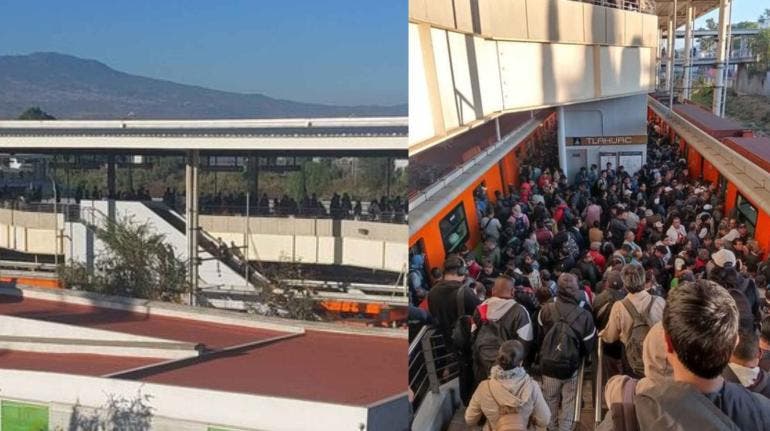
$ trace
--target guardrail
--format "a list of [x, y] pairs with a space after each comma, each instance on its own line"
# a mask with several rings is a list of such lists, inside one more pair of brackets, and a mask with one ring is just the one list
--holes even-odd
[[412, 403], [413, 413], [417, 411], [428, 392], [439, 393], [441, 385], [449, 382], [458, 376], [459, 372], [457, 360], [454, 354], [445, 343], [443, 336], [432, 327], [424, 326], [410, 344], [408, 351], [408, 362], [409, 388], [413, 395]]

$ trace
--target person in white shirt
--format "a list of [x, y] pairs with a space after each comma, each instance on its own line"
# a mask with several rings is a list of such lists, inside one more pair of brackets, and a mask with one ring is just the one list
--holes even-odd
[[683, 244], [686, 240], [686, 231], [679, 218], [675, 217], [672, 222], [671, 226], [669, 228], [666, 233], [666, 237], [671, 244]]

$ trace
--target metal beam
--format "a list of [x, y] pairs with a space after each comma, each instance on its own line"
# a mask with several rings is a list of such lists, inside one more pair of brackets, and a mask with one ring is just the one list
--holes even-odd
[[188, 254], [188, 281], [190, 288], [190, 295], [189, 299], [190, 305], [196, 305], [196, 296], [198, 292], [198, 269], [199, 264], [198, 249], [198, 234], [199, 230], [198, 217], [198, 195], [199, 191], [198, 184], [199, 156], [199, 151], [195, 150], [188, 151], [186, 166], [186, 186], [185, 190], [186, 204], [185, 210], [186, 214], [186, 222]]
[[687, 3], [686, 13], [685, 42], [685, 54], [683, 68], [683, 99], [689, 99], [690, 97], [692, 58], [693, 28], [693, 9], [692, 0], [688, 0]]
[[730, 0], [720, 0], [718, 28], [719, 33], [718, 38], [717, 55], [716, 74], [715, 85], [713, 91], [712, 112], [716, 115], [721, 115], [723, 96], [722, 89], [724, 85], [725, 64], [726, 58], [727, 31], [729, 20], [727, 10], [730, 4]]

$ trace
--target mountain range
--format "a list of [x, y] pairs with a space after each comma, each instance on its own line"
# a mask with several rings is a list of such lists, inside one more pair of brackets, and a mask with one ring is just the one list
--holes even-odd
[[272, 98], [262, 94], [245, 94], [222, 91], [134, 75], [115, 70], [100, 62], [57, 53], [35, 53], [27, 55], [0, 55], [0, 119], [15, 119], [25, 109], [35, 106], [59, 119], [216, 119], [324, 117], [407, 116], [407, 104], [389, 106], [341, 106], [307, 103]]

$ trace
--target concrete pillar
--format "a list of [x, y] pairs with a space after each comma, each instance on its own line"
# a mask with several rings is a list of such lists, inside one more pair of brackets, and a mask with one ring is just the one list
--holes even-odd
[[683, 89], [682, 94], [684, 99], [689, 99], [691, 94], [691, 75], [692, 63], [693, 27], [693, 7], [692, 0], [687, 0], [685, 35], [685, 55], [683, 65]]
[[109, 155], [107, 163], [107, 197], [110, 201], [117, 198], [116, 189], [116, 161], [114, 155]]
[[565, 175], [568, 175], [567, 170], [566, 145], [565, 119], [565, 115], [563, 106], [559, 106], [557, 111], [558, 119], [557, 140], [559, 163], [560, 168]]
[[669, 27], [670, 31], [669, 34], [669, 50], [670, 78], [668, 83], [669, 87], [669, 110], [673, 110], [675, 85], [675, 74], [674, 70], [675, 64], [675, 47], [677, 24], [677, 0], [674, 0], [672, 10]]
[[248, 160], [247, 168], [249, 181], [249, 190], [252, 202], [258, 202], [259, 198], [259, 174], [258, 159], [256, 155], [249, 155]]
[[199, 191], [198, 178], [200, 159], [198, 150], [190, 150], [188, 154], [186, 162], [186, 169], [185, 173], [186, 185], [185, 193], [186, 197], [186, 218], [188, 257], [188, 279], [190, 286], [190, 305], [196, 305], [196, 295], [198, 291], [198, 267], [199, 263], [198, 252], [198, 195]]
[[726, 53], [727, 32], [728, 24], [727, 10], [730, 4], [730, 0], [720, 0], [719, 12], [718, 31], [717, 59], [716, 70], [716, 80], [713, 93], [712, 112], [716, 115], [720, 115], [722, 108], [724, 80]]
[[674, 25], [673, 16], [669, 16], [667, 31], [666, 46], [666, 65], [665, 86], [666, 90], [670, 90], [672, 86], [673, 72], [673, 45], [672, 41], [675, 39], [674, 30]]

